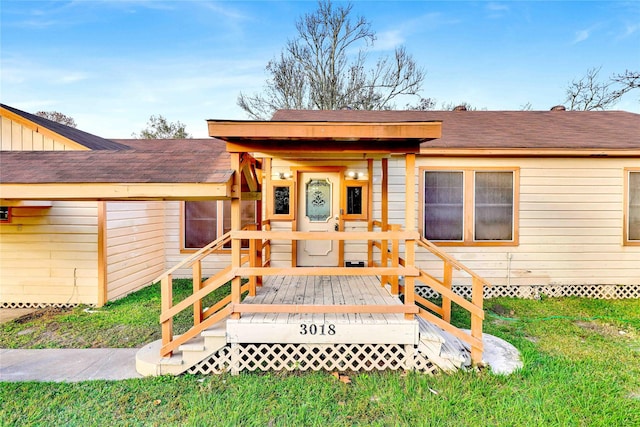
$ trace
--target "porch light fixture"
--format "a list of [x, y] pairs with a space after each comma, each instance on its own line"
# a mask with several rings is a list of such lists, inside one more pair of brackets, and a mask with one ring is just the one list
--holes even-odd
[[280, 172], [279, 174], [279, 178], [283, 180], [292, 178], [292, 176], [291, 172]]
[[366, 177], [366, 175], [361, 172], [352, 170], [348, 170], [346, 175], [347, 175], [348, 178], [355, 180], [361, 179], [365, 179]]

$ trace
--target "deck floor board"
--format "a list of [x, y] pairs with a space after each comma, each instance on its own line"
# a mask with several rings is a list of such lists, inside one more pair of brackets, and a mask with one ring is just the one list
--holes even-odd
[[[263, 286], [257, 288], [257, 293], [255, 297], [246, 297], [243, 303], [250, 304], [281, 304], [304, 305], [399, 305], [402, 301], [388, 293], [386, 289], [380, 286], [379, 278], [367, 276], [269, 276], [264, 278]], [[402, 323], [404, 315], [396, 313], [317, 313], [310, 314], [297, 313], [244, 313], [239, 322], [246, 323], [298, 323], [303, 322], [326, 323], [370, 324]]]

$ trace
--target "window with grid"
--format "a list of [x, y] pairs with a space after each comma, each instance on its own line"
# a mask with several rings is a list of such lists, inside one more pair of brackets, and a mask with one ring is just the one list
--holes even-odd
[[422, 178], [422, 209], [423, 227], [422, 231], [425, 238], [436, 241], [463, 244], [483, 243], [516, 244], [516, 225], [517, 193], [516, 188], [517, 170], [484, 170], [463, 169], [459, 170], [424, 170]]

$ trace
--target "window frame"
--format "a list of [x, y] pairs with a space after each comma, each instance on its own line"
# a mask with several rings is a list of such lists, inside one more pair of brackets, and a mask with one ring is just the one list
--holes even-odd
[[624, 191], [623, 214], [623, 246], [640, 246], [640, 239], [636, 240], [631, 240], [629, 237], [630, 231], [630, 194], [631, 190], [630, 183], [630, 178], [632, 173], [636, 173], [640, 174], [640, 167], [626, 167], [624, 170]]
[[[368, 221], [368, 213], [369, 199], [368, 201], [369, 186], [368, 181], [363, 180], [345, 179], [344, 178], [342, 187], [341, 208], [341, 215], [344, 220], [353, 220]], [[361, 202], [362, 206], [362, 210], [360, 214], [349, 214], [347, 208], [348, 200], [347, 187], [360, 187], [362, 198]]]
[[[424, 207], [425, 172], [463, 172], [463, 239], [454, 241], [450, 240], [431, 240], [441, 246], [519, 246], [519, 223], [520, 175], [520, 167], [478, 167], [466, 166], [462, 167], [454, 166], [424, 166], [419, 168], [420, 173], [419, 198], [419, 233], [424, 237], [425, 206]], [[475, 240], [475, 218], [476, 172], [511, 172], [513, 176], [513, 189], [512, 240]]]
[[[186, 240], [186, 230], [185, 201], [181, 201], [180, 204], [180, 253], [188, 254], [189, 253], [194, 253], [200, 250], [202, 248], [191, 248], [185, 246]], [[228, 202], [231, 200], [211, 200], [217, 203], [216, 207], [217, 211], [216, 220], [216, 238], [218, 238], [224, 234], [224, 202]], [[224, 248], [214, 252], [224, 254], [231, 253], [231, 248]], [[259, 214], [256, 201], [248, 200], [256, 203], [255, 212], [256, 217], [255, 220], [257, 223]], [[248, 253], [248, 248], [246, 247], [241, 248], [242, 253]]]
[[[274, 180], [269, 183], [267, 200], [269, 200], [268, 213], [267, 211], [266, 219], [280, 221], [280, 220], [287, 221], [293, 221], [295, 218], [294, 214], [296, 206], [296, 186], [294, 180]], [[289, 187], [289, 214], [276, 214], [274, 205], [275, 201], [275, 187]]]
[[0, 224], [11, 224], [12, 222], [12, 207], [10, 206], [2, 206], [2, 208], [6, 208], [7, 210], [7, 219], [0, 219]]

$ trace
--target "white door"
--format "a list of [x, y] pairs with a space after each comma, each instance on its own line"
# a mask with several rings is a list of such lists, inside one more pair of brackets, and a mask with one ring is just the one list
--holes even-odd
[[[298, 178], [298, 230], [326, 233], [337, 231], [339, 216], [339, 206], [340, 174], [336, 172], [301, 172]], [[339, 257], [338, 242], [329, 240], [312, 240], [306, 241], [302, 240], [297, 242], [297, 266], [338, 266]]]

